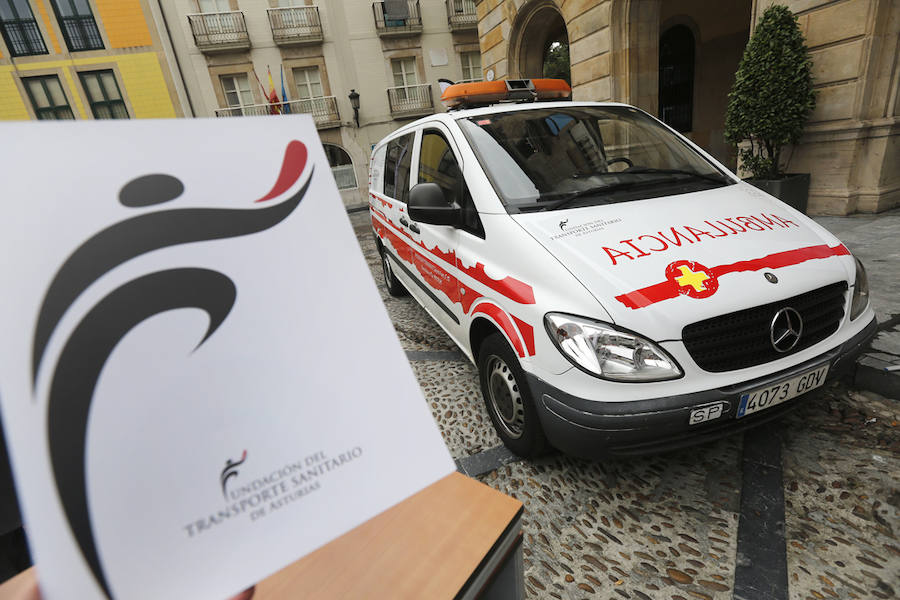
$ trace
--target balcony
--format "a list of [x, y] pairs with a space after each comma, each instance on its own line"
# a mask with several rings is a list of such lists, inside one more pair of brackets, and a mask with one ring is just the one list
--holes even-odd
[[250, 42], [243, 13], [239, 11], [213, 13], [189, 14], [188, 18], [196, 46], [203, 52], [208, 53], [233, 51], [250, 49]]
[[282, 46], [313, 44], [321, 43], [323, 39], [323, 32], [318, 7], [314, 6], [274, 8], [268, 9], [268, 16], [274, 42]]
[[448, 17], [449, 29], [454, 32], [459, 31], [477, 30], [478, 19], [474, 0], [445, 0]]
[[13, 57], [46, 54], [48, 53], [39, 29], [34, 19], [4, 19], [0, 25], [2, 33], [10, 53]]
[[332, 96], [267, 104], [260, 104], [238, 107], [231, 107], [216, 110], [216, 117], [260, 116], [288, 114], [311, 114], [318, 129], [326, 129], [340, 126], [340, 118], [336, 98]]
[[382, 37], [398, 37], [419, 35], [423, 30], [420, 10], [418, 0], [405, 1], [401, 0], [389, 0], [385, 2], [376, 2], [372, 5], [376, 28], [378, 35]]
[[395, 118], [404, 118], [427, 115], [434, 113], [434, 106], [431, 88], [429, 84], [400, 87], [393, 87], [387, 89], [391, 115]]
[[64, 16], [59, 18], [59, 22], [61, 27], [64, 38], [70, 51], [73, 52], [104, 49], [104, 44], [95, 20], [91, 15], [77, 15], [75, 16]]

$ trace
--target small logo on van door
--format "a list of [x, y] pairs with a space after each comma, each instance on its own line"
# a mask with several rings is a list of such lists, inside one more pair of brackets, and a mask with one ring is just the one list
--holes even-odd
[[560, 230], [564, 231], [566, 229], [568, 221], [568, 219], [567, 219], [560, 222], [559, 225]]

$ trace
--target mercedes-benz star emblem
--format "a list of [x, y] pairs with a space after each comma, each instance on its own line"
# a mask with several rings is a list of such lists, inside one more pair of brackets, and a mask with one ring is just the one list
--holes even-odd
[[765, 279], [769, 282], [773, 284], [777, 284], [778, 280], [777, 276], [772, 273], [768, 272], [767, 271], [764, 275]]
[[803, 330], [803, 321], [801, 316], [798, 311], [790, 307], [786, 307], [778, 311], [775, 315], [771, 323], [770, 330], [770, 338], [773, 348], [780, 353], [784, 353], [789, 351], [795, 347], [799, 341]]

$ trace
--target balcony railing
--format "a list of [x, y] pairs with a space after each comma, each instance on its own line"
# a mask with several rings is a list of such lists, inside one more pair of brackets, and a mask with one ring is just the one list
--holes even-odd
[[10, 52], [13, 57], [46, 54], [48, 53], [35, 19], [10, 19], [2, 21], [2, 33]]
[[196, 45], [201, 51], [210, 52], [230, 51], [250, 48], [250, 42], [243, 13], [239, 11], [213, 13], [189, 14], [188, 18]]
[[417, 85], [387, 88], [387, 91], [391, 113], [393, 117], [398, 118], [429, 114], [434, 112], [433, 98], [430, 84]]
[[238, 107], [231, 107], [216, 110], [216, 117], [257, 116], [288, 114], [311, 114], [318, 128], [323, 129], [340, 126], [340, 118], [336, 98], [332, 96], [267, 104], [260, 104]]
[[59, 20], [65, 40], [70, 51], [74, 52], [101, 49], [105, 48], [102, 39], [93, 16], [87, 15], [79, 16], [63, 16]]
[[420, 34], [423, 30], [420, 10], [418, 0], [405, 1], [401, 0], [388, 0], [384, 2], [376, 2], [372, 5], [377, 33], [382, 37], [395, 36], [407, 36]]
[[323, 39], [323, 32], [318, 7], [314, 6], [274, 8], [267, 9], [274, 42], [279, 45], [295, 45], [321, 43]]
[[445, 0], [447, 10], [449, 27], [451, 31], [460, 31], [477, 29], [478, 19], [474, 0]]

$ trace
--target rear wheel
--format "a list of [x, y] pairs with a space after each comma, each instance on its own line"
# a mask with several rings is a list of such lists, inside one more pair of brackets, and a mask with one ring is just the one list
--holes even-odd
[[497, 433], [506, 446], [515, 453], [524, 457], [534, 457], [543, 454], [548, 447], [531, 394], [527, 386], [524, 373], [512, 349], [501, 334], [495, 333], [487, 337], [482, 344], [478, 359], [478, 366], [481, 389], [486, 408]]
[[401, 297], [407, 295], [408, 293], [405, 287], [397, 278], [394, 273], [390, 258], [386, 249], [382, 246], [380, 249], [381, 260], [385, 284], [389, 294], [394, 297]]

